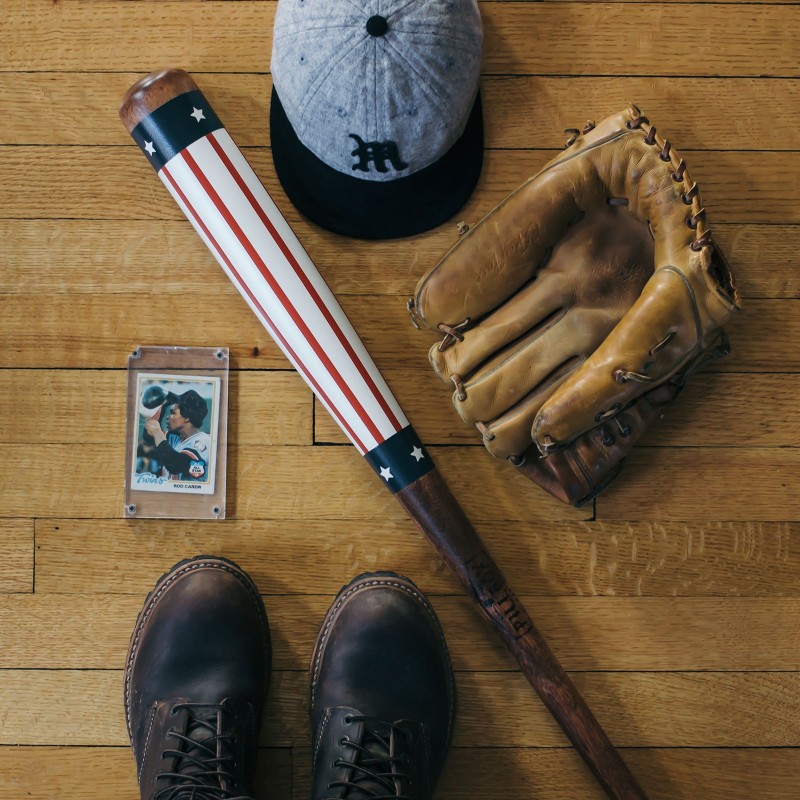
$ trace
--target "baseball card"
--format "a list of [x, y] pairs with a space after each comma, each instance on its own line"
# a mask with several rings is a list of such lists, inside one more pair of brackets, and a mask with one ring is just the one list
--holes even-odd
[[215, 486], [216, 453], [218, 438], [220, 379], [211, 377], [140, 373], [137, 377], [138, 419], [134, 431], [136, 438], [132, 450], [134, 455], [131, 467], [131, 488], [142, 491], [194, 494], [213, 494]]
[[229, 354], [228, 348], [140, 346], [136, 348], [128, 357], [127, 421], [124, 516], [130, 518], [224, 519], [226, 512], [227, 420], [228, 412]]

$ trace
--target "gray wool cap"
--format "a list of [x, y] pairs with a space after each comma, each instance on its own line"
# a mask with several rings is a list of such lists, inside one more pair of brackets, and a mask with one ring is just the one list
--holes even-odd
[[[327, 167], [348, 178], [364, 182], [386, 184], [416, 175], [434, 166], [460, 141], [478, 105], [483, 35], [477, 0], [279, 0], [275, 20], [271, 66], [274, 87], [271, 117], [273, 148], [278, 174], [290, 198], [313, 190], [301, 176], [309, 161], [306, 150]], [[475, 147], [471, 147], [470, 179], [475, 187]], [[454, 198], [463, 204], [465, 187], [454, 186]], [[482, 152], [482, 123], [478, 107], [479, 146]], [[308, 180], [319, 180], [315, 166], [306, 176]], [[284, 139], [298, 140], [283, 148]]]

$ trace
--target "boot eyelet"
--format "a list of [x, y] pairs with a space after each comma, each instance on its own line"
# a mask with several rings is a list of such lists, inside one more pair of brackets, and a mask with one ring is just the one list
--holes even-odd
[[352, 716], [350, 715], [345, 715], [343, 720], [345, 724], [351, 724], [352, 722]]
[[351, 740], [347, 736], [343, 736], [342, 738], [341, 736], [338, 742], [339, 746], [342, 746], [346, 744], [350, 743]]

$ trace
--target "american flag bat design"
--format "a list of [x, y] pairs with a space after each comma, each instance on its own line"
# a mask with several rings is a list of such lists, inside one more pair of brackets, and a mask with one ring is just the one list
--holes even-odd
[[250, 307], [310, 387], [457, 576], [511, 651], [527, 678], [612, 799], [641, 800], [643, 792], [527, 614], [433, 464], [431, 456], [414, 431], [327, 284], [192, 78], [182, 70], [171, 69], [144, 77], [127, 92], [120, 110], [121, 119], [174, 198]]

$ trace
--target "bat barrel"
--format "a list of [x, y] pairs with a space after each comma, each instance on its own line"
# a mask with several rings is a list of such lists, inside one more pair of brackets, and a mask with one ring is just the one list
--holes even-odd
[[[120, 116], [148, 161], [248, 305], [363, 456], [405, 431], [412, 434], [405, 416], [332, 292], [262, 183], [192, 78], [182, 70], [170, 69], [148, 75], [129, 89], [121, 105]], [[387, 464], [372, 465], [390, 483], [394, 474]]]
[[126, 92], [120, 107], [119, 115], [128, 132], [132, 132], [141, 122], [157, 109], [176, 97], [186, 93], [200, 90], [188, 73], [180, 69], [170, 68], [149, 74], [138, 81]]

